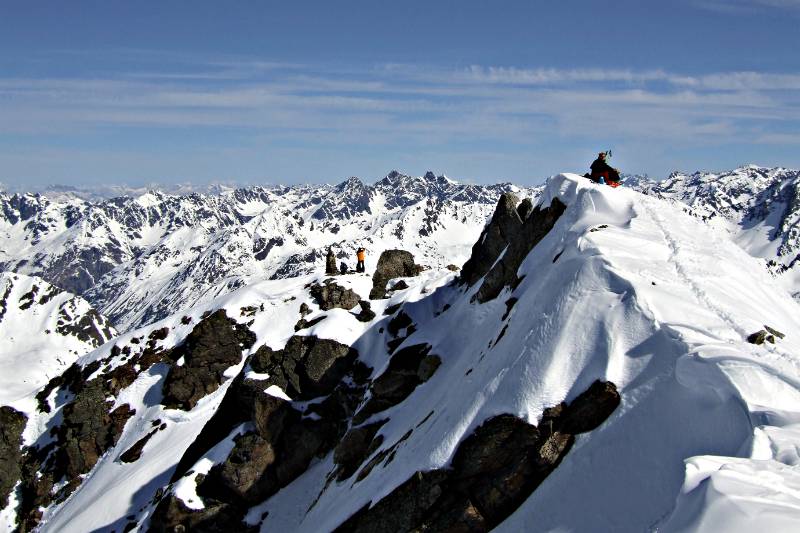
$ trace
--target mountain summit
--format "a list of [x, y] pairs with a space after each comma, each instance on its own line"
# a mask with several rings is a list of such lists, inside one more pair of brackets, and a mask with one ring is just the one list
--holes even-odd
[[[404, 270], [401, 279], [355, 274], [325, 277], [317, 273], [254, 283], [117, 337], [85, 356], [36, 394], [39, 408], [24, 420], [10, 412], [4, 443], [21, 442], [12, 490], [2, 516], [6, 523], [48, 531], [126, 530], [371, 531], [496, 531], [791, 530], [797, 522], [800, 375], [799, 306], [753, 257], [680, 206], [624, 188], [612, 189], [569, 174], [551, 177], [536, 201], [504, 192], [473, 244], [461, 274], [438, 268]], [[386, 298], [366, 300], [375, 283], [385, 284]]]

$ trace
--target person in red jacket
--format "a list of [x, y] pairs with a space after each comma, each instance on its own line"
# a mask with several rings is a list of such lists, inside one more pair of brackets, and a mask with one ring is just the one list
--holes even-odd
[[618, 187], [620, 180], [619, 171], [606, 163], [607, 153], [605, 152], [600, 152], [597, 159], [590, 166], [591, 171], [590, 178], [593, 181], [600, 183], [604, 183], [613, 187]]
[[361, 273], [365, 272], [365, 267], [364, 263], [365, 255], [365, 250], [362, 246], [357, 249], [357, 260], [356, 271]]

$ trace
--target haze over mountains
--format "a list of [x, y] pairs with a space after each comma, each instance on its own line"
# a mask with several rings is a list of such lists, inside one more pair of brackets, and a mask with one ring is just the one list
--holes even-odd
[[[20, 339], [47, 339], [41, 346], [11, 345], [1, 362], [11, 376], [35, 354], [48, 364], [27, 368], [33, 387], [3, 401], [0, 464], [0, 526], [27, 531], [218, 531], [450, 531], [581, 531], [792, 530], [800, 508], [800, 340], [798, 268], [799, 171], [749, 166], [722, 173], [675, 174], [660, 182], [632, 176], [617, 190], [568, 174], [551, 177], [541, 188], [461, 185], [442, 176], [409, 177], [396, 172], [369, 186], [354, 177], [332, 187], [253, 187], [202, 194], [176, 195], [153, 191], [129, 197], [88, 200], [72, 196], [0, 195], [0, 265], [5, 286], [0, 325]], [[367, 274], [323, 275], [328, 247], [352, 268], [358, 245], [367, 247]]]

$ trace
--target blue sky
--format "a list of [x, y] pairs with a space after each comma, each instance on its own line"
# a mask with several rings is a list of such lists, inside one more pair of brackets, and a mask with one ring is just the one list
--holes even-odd
[[800, 55], [796, 53], [800, 0], [559, 1], [555, 2], [470, 1], [184, 2], [23, 2], [8, 0], [0, 3], [0, 182], [12, 187], [56, 183], [77, 185], [209, 182], [263, 183], [336, 182], [354, 174], [370, 182], [395, 169], [418, 175], [430, 169], [463, 181], [532, 184], [557, 171], [584, 171], [598, 150], [612, 148], [612, 163], [625, 171], [663, 177], [672, 170], [726, 169], [747, 163], [800, 168]]

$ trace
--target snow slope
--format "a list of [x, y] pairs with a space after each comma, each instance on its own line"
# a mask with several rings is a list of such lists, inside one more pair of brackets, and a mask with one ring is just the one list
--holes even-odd
[[[269, 499], [249, 510], [248, 522], [264, 531], [331, 531], [363, 506], [375, 503], [416, 472], [448, 466], [458, 444], [488, 417], [508, 412], [536, 425], [545, 408], [576, 397], [598, 378], [614, 382], [621, 392], [622, 404], [601, 427], [582, 436], [557, 469], [497, 531], [615, 531], [750, 530], [789, 531], [800, 515], [800, 481], [797, 473], [800, 412], [800, 315], [798, 305], [752, 256], [676, 206], [629, 189], [601, 187], [573, 174], [550, 178], [540, 201], [545, 206], [558, 197], [568, 208], [518, 268], [521, 282], [483, 305], [471, 301], [481, 282], [469, 287], [455, 285], [453, 272], [433, 269], [407, 281], [409, 288], [372, 303], [377, 316], [366, 324], [341, 308], [326, 312], [327, 318], [300, 334], [333, 339], [353, 347], [377, 377], [388, 365], [384, 309], [399, 302], [417, 326], [400, 347], [427, 342], [443, 362], [434, 375], [403, 401], [372, 418], [390, 418], [379, 430], [383, 443], [373, 456], [392, 447], [394, 460], [374, 468], [361, 482], [329, 480], [335, 465], [330, 454], [311, 464], [307, 471]], [[116, 446], [107, 452], [68, 499], [45, 510], [42, 531], [121, 530], [132, 515], [137, 528], [146, 529], [156, 491], [166, 487], [193, 509], [204, 505], [193, 489], [197, 476], [226, 457], [238, 428], [195, 465], [192, 475], [169, 487], [167, 483], [181, 455], [218, 407], [231, 379], [187, 412], [164, 408], [159, 402], [166, 367], [157, 363], [118, 394], [114, 405], [128, 403], [136, 410]], [[158, 346], [178, 345], [207, 310], [221, 308], [256, 333], [257, 340], [243, 358], [263, 345], [280, 349], [293, 334], [301, 303], [310, 305], [313, 318], [322, 315], [304, 289], [317, 275], [253, 284], [142, 329], [127, 333], [80, 359], [81, 366], [108, 358], [113, 344], [122, 349], [166, 326], [170, 331]], [[118, 456], [159, 423], [166, 425], [146, 444], [141, 460], [122, 464]], [[744, 339], [767, 324], [787, 335], [774, 344], [752, 345]], [[369, 277], [347, 275], [336, 280], [362, 295], [369, 293]], [[231, 378], [241, 370], [244, 359], [225, 373]]]
[[748, 165], [730, 171], [718, 173], [698, 172], [691, 174], [673, 173], [664, 181], [654, 182], [643, 178], [626, 180], [626, 184], [650, 195], [684, 204], [690, 213], [708, 224], [728, 233], [735, 242], [752, 255], [764, 259], [769, 269], [797, 299], [800, 294], [800, 195], [800, 171], [782, 168], [770, 168]]
[[82, 298], [60, 290], [38, 278], [12, 273], [0, 273], [0, 405], [8, 405], [24, 412], [31, 412], [34, 407], [32, 395], [53, 377], [61, 373], [81, 356], [91, 351], [117, 334], [113, 327]]

